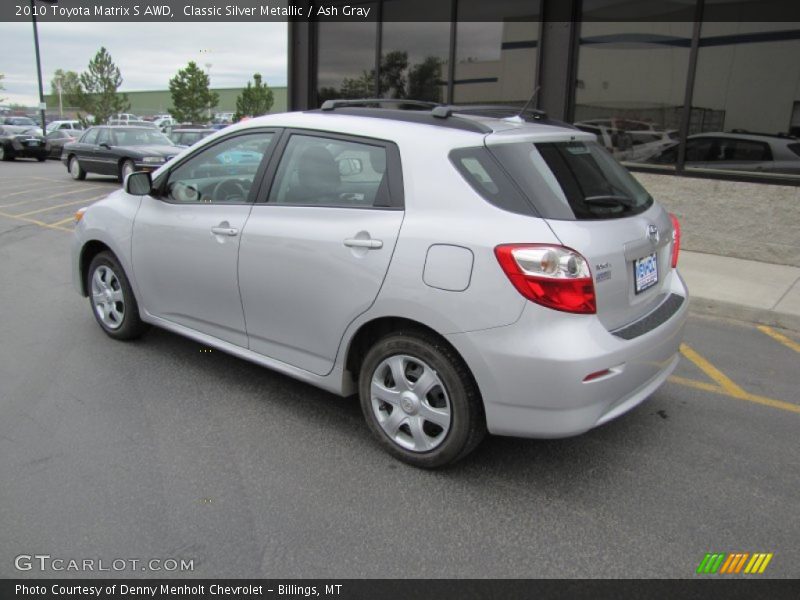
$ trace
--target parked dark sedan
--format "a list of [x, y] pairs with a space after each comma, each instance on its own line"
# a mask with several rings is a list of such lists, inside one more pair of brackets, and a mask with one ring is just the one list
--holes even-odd
[[175, 144], [186, 146], [190, 146], [196, 143], [205, 137], [217, 131], [216, 129], [204, 127], [179, 127], [173, 129], [170, 135], [170, 137]]
[[47, 157], [50, 147], [46, 139], [37, 133], [41, 130], [33, 127], [2, 125], [0, 129], [0, 161], [10, 161], [16, 158], [35, 158], [40, 161], [44, 161]]
[[150, 171], [155, 170], [182, 150], [158, 130], [147, 127], [123, 126], [96, 126], [89, 129], [82, 135], [79, 141], [65, 145], [61, 157], [71, 176], [77, 180], [83, 180], [88, 172], [117, 176], [122, 182], [128, 174], [138, 170]]
[[48, 157], [57, 159], [61, 158], [64, 145], [77, 141], [83, 133], [83, 130], [67, 129], [57, 129], [47, 133], [47, 139], [50, 145], [50, 149]]

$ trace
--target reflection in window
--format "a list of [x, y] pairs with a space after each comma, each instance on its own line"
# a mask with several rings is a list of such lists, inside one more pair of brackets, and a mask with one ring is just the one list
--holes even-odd
[[428, 0], [407, 0], [403, 2], [388, 2], [384, 3], [380, 75], [380, 87], [381, 97], [394, 98], [406, 98], [439, 102], [444, 102], [446, 98], [447, 70], [449, 50], [450, 22], [394, 22], [397, 18], [411, 14], [426, 14], [429, 19], [440, 18], [445, 21], [450, 13], [448, 3], [432, 3]]
[[375, 96], [375, 58], [377, 39], [377, 22], [319, 22], [318, 27], [318, 101], [321, 105], [325, 100], [339, 98], [362, 98]]
[[596, 135], [599, 143], [608, 149], [618, 160], [664, 164], [674, 163], [685, 94], [693, 24], [689, 22], [593, 22], [585, 19], [602, 16], [591, 9], [596, 4], [600, 10], [608, 4], [587, 0], [584, 4], [584, 19], [581, 30], [575, 98], [575, 126]]
[[[704, 13], [709, 20], [702, 23], [696, 76], [692, 104], [692, 118], [687, 146], [686, 167], [800, 175], [800, 158], [790, 148], [798, 140], [790, 137], [794, 128], [796, 133], [800, 133], [797, 108], [800, 98], [800, 22], [769, 23], [765, 22], [717, 22], [713, 21], [717, 3], [709, 2]], [[704, 158], [687, 152], [694, 141], [714, 139], [709, 152]]]
[[520, 2], [513, 0], [459, 0], [457, 7], [458, 20], [462, 22], [457, 23], [454, 92], [454, 103], [523, 103], [529, 100], [534, 90], [539, 30], [540, 1]]

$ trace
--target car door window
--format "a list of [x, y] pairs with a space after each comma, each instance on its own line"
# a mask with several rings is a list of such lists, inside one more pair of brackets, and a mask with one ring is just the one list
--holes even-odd
[[711, 155], [711, 149], [714, 144], [713, 138], [702, 138], [700, 139], [688, 140], [686, 146], [686, 155], [685, 160], [688, 162], [701, 162], [714, 159]]
[[748, 140], [735, 140], [733, 147], [731, 160], [742, 161], [767, 161], [772, 160], [771, 151], [766, 143]]
[[105, 143], [110, 145], [111, 143], [110, 133], [108, 129], [104, 128], [99, 131], [97, 138], [96, 144], [100, 145]]
[[330, 138], [295, 134], [289, 139], [277, 170], [268, 199], [268, 203], [320, 206], [378, 207], [391, 207], [388, 181], [386, 173], [387, 152], [384, 146]]
[[86, 133], [81, 139], [81, 143], [88, 144], [95, 144], [97, 139], [98, 133], [98, 129], [89, 129]]
[[180, 203], [243, 203], [248, 201], [248, 197], [259, 167], [273, 140], [274, 132], [255, 132], [230, 138], [202, 149], [170, 173], [165, 187], [167, 200]]

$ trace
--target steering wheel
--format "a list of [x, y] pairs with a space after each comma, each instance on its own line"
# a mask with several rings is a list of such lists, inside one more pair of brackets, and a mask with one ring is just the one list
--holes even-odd
[[234, 201], [239, 201], [244, 202], [247, 197], [247, 193], [242, 184], [237, 179], [226, 179], [217, 183], [213, 189], [211, 195], [212, 202], [230, 202], [232, 197]]

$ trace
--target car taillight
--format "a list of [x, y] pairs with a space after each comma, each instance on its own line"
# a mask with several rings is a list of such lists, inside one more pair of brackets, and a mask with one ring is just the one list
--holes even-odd
[[564, 246], [531, 244], [505, 244], [495, 247], [495, 254], [503, 270], [517, 290], [526, 298], [541, 305], [557, 310], [574, 313], [589, 314], [596, 314], [596, 300], [593, 282], [588, 263], [585, 258], [578, 253]]
[[671, 264], [672, 268], [676, 268], [678, 263], [680, 249], [681, 235], [681, 230], [679, 221], [674, 214], [670, 213], [669, 215], [673, 226], [673, 230], [672, 239], [673, 239]]

